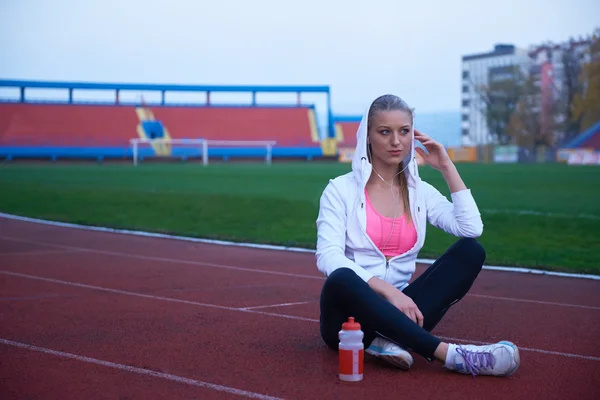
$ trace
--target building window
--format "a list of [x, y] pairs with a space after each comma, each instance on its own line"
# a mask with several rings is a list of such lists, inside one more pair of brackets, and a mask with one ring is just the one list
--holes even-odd
[[468, 85], [463, 85], [462, 90], [463, 93], [467, 93], [469, 92], [469, 88]]
[[469, 76], [469, 71], [463, 71], [462, 73], [462, 77], [463, 79], [467, 79]]
[[469, 134], [469, 129], [467, 128], [463, 128], [462, 131], [462, 135], [464, 136], [468, 136]]
[[466, 99], [462, 100], [462, 106], [464, 107], [468, 107], [470, 105], [470, 101], [469, 99]]
[[463, 114], [462, 117], [462, 121], [468, 121], [469, 119], [469, 114]]

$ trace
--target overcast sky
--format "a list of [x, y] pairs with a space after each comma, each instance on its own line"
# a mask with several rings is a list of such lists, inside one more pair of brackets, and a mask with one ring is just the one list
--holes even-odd
[[237, 0], [233, 1], [179, 0], [0, 0], [0, 79], [65, 80], [119, 82], [214, 84], [286, 84], [331, 85], [333, 112], [347, 114], [362, 113], [364, 106], [375, 96], [388, 92], [400, 95], [419, 112], [460, 110], [460, 68], [462, 54], [490, 51], [495, 43], [511, 43], [523, 47], [546, 41], [562, 41], [574, 36], [587, 35], [600, 25], [600, 0], [522, 0], [488, 1], [464, 0], [446, 1], [440, 0], [405, 2], [397, 0], [305, 0], [289, 2], [278, 0]]

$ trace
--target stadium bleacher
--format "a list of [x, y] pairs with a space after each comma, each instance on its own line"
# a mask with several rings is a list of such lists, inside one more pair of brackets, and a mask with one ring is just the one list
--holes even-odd
[[592, 149], [596, 151], [600, 151], [600, 120], [569, 142], [565, 148], [570, 149], [574, 149], [578, 148], [583, 149]]
[[[264, 158], [266, 153], [273, 158], [299, 158], [312, 159], [324, 157], [337, 158], [341, 161], [348, 161], [356, 144], [356, 135], [361, 116], [334, 116], [331, 111], [329, 86], [215, 86], [81, 83], [0, 80], [0, 88], [18, 89], [11, 98], [0, 98], [0, 158], [8, 159], [21, 158], [94, 158], [101, 160], [108, 158], [132, 159], [133, 155], [131, 139], [200, 139], [226, 141], [277, 142], [272, 149], [240, 144], [229, 147], [223, 144], [208, 148], [208, 158]], [[186, 159], [203, 155], [198, 145], [186, 144], [179, 148], [145, 143], [134, 153], [142, 159], [159, 156]], [[567, 154], [582, 150], [600, 151], [600, 121], [572, 140], [558, 156], [559, 161], [564, 161]], [[320, 131], [315, 104], [301, 103], [301, 92], [313, 92], [326, 94], [328, 119], [325, 132]], [[252, 94], [252, 104], [216, 104], [210, 101], [210, 92], [248, 92]], [[202, 104], [170, 104], [165, 101], [167, 92], [205, 92], [207, 101]], [[257, 104], [255, 95], [260, 92], [293, 93], [298, 95], [296, 104]], [[44, 101], [27, 99], [26, 93], [29, 88], [42, 89], [61, 89], [68, 93], [68, 100]], [[79, 90], [113, 90], [115, 101], [95, 102], [74, 101], [74, 91]], [[125, 102], [119, 100], [121, 91], [154, 91], [161, 94], [161, 100], [150, 104], [143, 101]]]
[[4, 146], [29, 147], [128, 147], [128, 140], [135, 136], [136, 127], [139, 122], [133, 107], [125, 107], [104, 105], [100, 106], [69, 104], [60, 105], [52, 104], [2, 103], [0, 107], [0, 112], [2, 123], [0, 127], [0, 143]]
[[338, 147], [351, 149], [355, 148], [356, 144], [356, 135], [360, 122], [361, 116], [334, 116], [333, 119], [334, 127], [335, 131], [335, 135]]
[[[301, 157], [310, 159], [331, 153], [330, 147], [320, 133], [314, 104], [266, 105], [164, 104], [164, 90], [197, 90], [203, 88], [193, 87], [152, 87], [154, 90], [163, 90], [163, 102], [156, 104], [124, 104], [78, 103], [72, 101], [72, 92], [68, 102], [34, 102], [24, 100], [23, 95], [19, 101], [0, 101], [0, 156], [9, 159], [23, 157], [49, 158], [95, 157], [101, 159], [113, 157], [131, 158], [130, 140], [134, 138], [147, 139], [200, 139], [226, 141], [277, 141], [272, 151], [272, 157]], [[209, 148], [209, 157], [249, 157], [260, 155], [256, 148]], [[231, 91], [260, 91], [261, 88], [251, 87], [224, 88]], [[77, 84], [65, 84], [61, 87], [70, 90]], [[152, 147], [147, 147], [145, 156], [151, 156]], [[307, 90], [325, 91], [325, 89], [306, 87]], [[117, 85], [108, 85], [113, 91], [121, 88]], [[290, 90], [301, 91], [302, 87], [289, 87]], [[275, 88], [285, 92], [285, 87]], [[198, 151], [197, 147], [189, 150]], [[209, 88], [216, 91], [218, 87]]]

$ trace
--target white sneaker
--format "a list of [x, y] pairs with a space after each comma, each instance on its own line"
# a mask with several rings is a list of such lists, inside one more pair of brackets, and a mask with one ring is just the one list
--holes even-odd
[[449, 369], [465, 374], [480, 375], [509, 376], [515, 373], [520, 364], [520, 358], [518, 349], [512, 342], [506, 341], [502, 341], [495, 344], [481, 346], [473, 345], [457, 345], [454, 359], [447, 360], [446, 365]]
[[412, 365], [413, 361], [412, 355], [401, 347], [394, 343], [380, 337], [377, 337], [365, 351], [367, 353], [383, 360], [403, 370], [409, 370]]

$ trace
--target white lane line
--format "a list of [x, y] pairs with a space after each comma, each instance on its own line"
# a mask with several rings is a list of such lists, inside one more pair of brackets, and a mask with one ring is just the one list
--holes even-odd
[[568, 214], [548, 212], [544, 212], [533, 210], [528, 210], [488, 209], [481, 209], [482, 213], [497, 214], [527, 215], [553, 218], [582, 219], [596, 220], [600, 221], [600, 216], [591, 214], [579, 213], [581, 214]]
[[[0, 274], [37, 280], [96, 290], [114, 293], [163, 301], [167, 301], [211, 308], [258, 314], [296, 320], [312, 322], [319, 322], [318, 319], [302, 317], [256, 310], [250, 310], [242, 308], [238, 308], [202, 303], [157, 296], [149, 295], [126, 291], [95, 286], [73, 282], [65, 281], [54, 279], [5, 271], [0, 270]], [[557, 352], [542, 349], [528, 348], [523, 348], [519, 347], [519, 349], [547, 354], [599, 361], [600, 357], [567, 353]], [[444, 340], [449, 340], [456, 341], [479, 344], [488, 344], [490, 343], [461, 339], [441, 337]]]
[[560, 356], [572, 358], [584, 359], [594, 361], [600, 361], [600, 357], [591, 356], [575, 354], [568, 353], [562, 352], [552, 351], [541, 349], [523, 347], [519, 347], [520, 350], [522, 350], [540, 353], [544, 354]]
[[34, 351], [60, 357], [72, 359], [79, 361], [143, 375], [172, 381], [188, 385], [224, 392], [249, 398], [264, 400], [279, 400], [279, 398], [226, 386], [197, 380], [147, 369], [129, 366], [112, 362], [79, 355], [60, 351], [36, 346], [6, 339], [0, 337], [0, 343], [5, 345]]
[[600, 310], [600, 307], [573, 304], [554, 302], [534, 300], [524, 299], [520, 299], [505, 297], [495, 296], [476, 294], [467, 294], [467, 296], [498, 300], [511, 301], [533, 303], [537, 304], [550, 305], [560, 306], [567, 307], [573, 307], [585, 309], [596, 310]]
[[304, 321], [311, 322], [319, 322], [319, 320], [313, 318], [303, 317], [296, 316], [278, 313], [269, 312], [265, 311], [254, 310], [234, 309], [232, 310], [251, 313], [264, 315], [269, 316], [274, 316], [287, 319]]
[[221, 291], [225, 289], [229, 290], [248, 289], [258, 289], [277, 288], [298, 286], [298, 283], [278, 283], [274, 284], [262, 284], [240, 285], [235, 285], [215, 287], [196, 287], [176, 289], [172, 289], [172, 292], [180, 293], [183, 292], [200, 292]]
[[[266, 314], [265, 312], [241, 308], [224, 306], [185, 300], [139, 293], [128, 291], [108, 288], [80, 283], [49, 278], [19, 273], [8, 271], [0, 270], [0, 274], [17, 277], [42, 281], [95, 290], [106, 292], [151, 299], [171, 302], [204, 307], [243, 312], [259, 314]], [[290, 319], [303, 320], [308, 320], [302, 317], [288, 316], [283, 314], [278, 316]], [[276, 314], [270, 313], [267, 315], [278, 315]]]
[[[118, 257], [125, 257], [144, 260], [165, 262], [214, 268], [218, 268], [248, 272], [285, 276], [318, 280], [326, 280], [323, 276], [289, 273], [284, 272], [249, 268], [197, 261], [185, 260], [163, 257], [158, 257], [119, 252], [106, 251], [89, 248], [63, 245], [44, 242], [43, 245], [69, 249], [82, 252], [94, 253]], [[488, 296], [491, 299], [520, 302], [535, 302], [539, 304], [558, 306], [573, 307], [588, 309], [600, 310], [600, 307], [554, 302], [549, 302], [516, 298]], [[31, 243], [41, 243], [31, 241], [24, 239], [0, 236], [0, 239], [10, 240], [18, 242]], [[466, 296], [482, 297], [487, 296], [469, 293]]]
[[[0, 212], [0, 218], [51, 226], [90, 231], [149, 238], [174, 240], [178, 241], [226, 246], [289, 252], [304, 253], [315, 253], [314, 249], [261, 244], [257, 243], [250, 243], [226, 241], [165, 234], [134, 230], [107, 228], [108, 227], [75, 224], [21, 216]], [[515, 267], [503, 266], [484, 265], [483, 270], [496, 270], [506, 272], [554, 276], [596, 280], [600, 280], [600, 275], [569, 273]], [[436, 260], [418, 258], [416, 263], [431, 264]], [[583, 216], [595, 218], [600, 218], [600, 216], [588, 215]]]
[[311, 301], [294, 302], [288, 303], [284, 303], [267, 305], [255, 306], [245, 307], [239, 309], [245, 310], [249, 310], [265, 308], [285, 307], [286, 306], [300, 305], [314, 303], [318, 301], [314, 300], [313, 300]]
[[295, 277], [321, 280], [325, 279], [322, 276], [299, 274], [260, 269], [246, 268], [220, 264], [188, 260], [176, 259], [165, 257], [158, 257], [120, 252], [107, 251], [81, 247], [64, 245], [42, 242], [34, 242], [22, 239], [0, 236], [0, 239], [10, 240], [18, 242], [31, 243], [38, 243], [46, 245], [75, 250], [113, 256], [145, 260], [184, 264], [234, 270], [248, 272], [262, 273], [276, 275]]
[[[517, 346], [519, 350], [535, 352], [543, 354], [553, 355], [572, 358], [584, 359], [594, 361], [600, 361], [600, 357], [585, 355], [562, 352], [553, 351], [541, 349]], [[448, 342], [459, 342], [467, 344], [486, 345], [491, 344], [488, 342], [477, 341], [441, 336], [436, 336], [439, 338]]]

